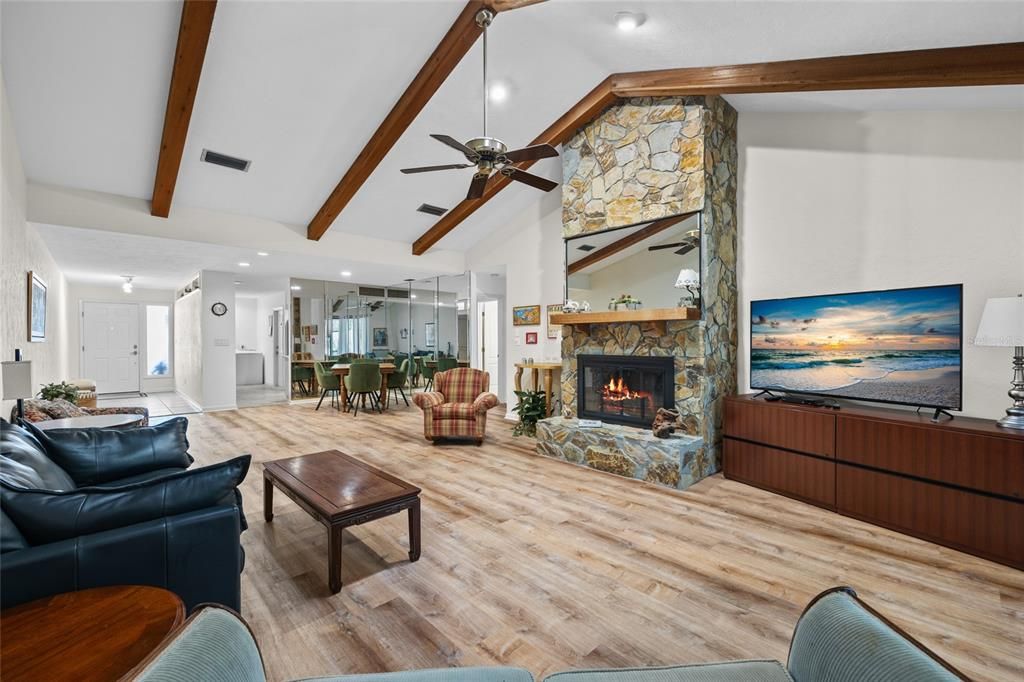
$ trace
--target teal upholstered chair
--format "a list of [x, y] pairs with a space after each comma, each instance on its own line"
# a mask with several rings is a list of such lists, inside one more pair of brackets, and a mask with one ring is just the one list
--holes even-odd
[[348, 373], [344, 378], [346, 388], [348, 395], [349, 405], [353, 407], [355, 417], [358, 413], [360, 402], [365, 406], [366, 398], [369, 397], [371, 403], [378, 411], [382, 411], [379, 395], [381, 388], [382, 379], [379, 364], [373, 361], [363, 361], [353, 360]]
[[445, 356], [438, 359], [437, 372], [447, 371], [458, 367], [458, 361], [454, 358]]
[[[252, 632], [244, 620], [234, 612], [216, 605], [201, 605], [172, 636], [166, 639], [152, 655], [126, 678], [140, 682], [265, 682], [266, 674], [261, 652]], [[526, 670], [504, 667], [479, 668], [467, 667], [388, 673], [380, 673], [313, 678], [307, 682], [424, 682], [533, 682], [533, 676]]]
[[424, 391], [431, 391], [433, 387], [433, 381], [436, 371], [436, 367], [429, 367], [426, 363], [429, 358], [428, 356], [419, 356], [416, 358], [420, 373], [424, 381]]
[[407, 407], [409, 403], [404, 391], [408, 376], [409, 360], [405, 358], [402, 362], [398, 370], [387, 376], [387, 386], [388, 390], [394, 397], [397, 403], [398, 394], [400, 394]]
[[328, 369], [324, 363], [318, 361], [314, 363], [314, 369], [321, 391], [320, 398], [315, 409], [318, 410], [322, 403], [325, 396], [330, 395], [332, 406], [337, 406], [337, 401], [340, 391], [340, 382], [339, 377]]
[[309, 395], [312, 384], [312, 380], [314, 375], [314, 371], [312, 367], [300, 366], [292, 364], [291, 369], [291, 381], [292, 385], [298, 384], [303, 395]]

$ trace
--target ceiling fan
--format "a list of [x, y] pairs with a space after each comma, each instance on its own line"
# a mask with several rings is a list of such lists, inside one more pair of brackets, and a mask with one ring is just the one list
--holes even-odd
[[487, 76], [487, 30], [495, 15], [490, 9], [481, 9], [476, 16], [476, 21], [483, 31], [483, 135], [463, 143], [447, 135], [431, 133], [431, 137], [455, 149], [464, 155], [468, 163], [449, 164], [401, 169], [402, 173], [407, 174], [476, 167], [466, 198], [470, 200], [481, 198], [494, 171], [515, 180], [546, 192], [558, 187], [558, 183], [517, 168], [512, 164], [559, 156], [557, 151], [553, 146], [546, 144], [535, 145], [509, 151], [506, 144], [500, 140], [487, 135], [487, 105], [488, 99]]
[[673, 243], [648, 247], [649, 251], [663, 250], [664, 249], [682, 247], [674, 253], [678, 255], [683, 255], [696, 248], [699, 243], [699, 230], [696, 229], [686, 232], [682, 241]]

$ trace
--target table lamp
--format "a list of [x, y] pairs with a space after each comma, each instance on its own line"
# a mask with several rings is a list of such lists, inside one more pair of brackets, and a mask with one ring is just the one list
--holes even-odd
[[32, 398], [34, 394], [31, 370], [31, 362], [21, 360], [21, 349], [16, 349], [15, 353], [16, 361], [2, 361], [3, 400], [17, 400], [17, 416], [20, 422], [24, 416], [23, 398]]
[[681, 297], [679, 302], [678, 307], [699, 306], [700, 302], [700, 296], [699, 289], [700, 279], [699, 275], [695, 270], [689, 269], [681, 269], [674, 286], [678, 289], [686, 289], [689, 295], [688, 297]]
[[1024, 294], [1016, 297], [992, 298], [987, 300], [974, 342], [975, 346], [1014, 347], [1013, 376], [1008, 394], [1013, 401], [1013, 405], [1006, 410], [1007, 415], [998, 421], [997, 425], [1006, 428], [1024, 429]]

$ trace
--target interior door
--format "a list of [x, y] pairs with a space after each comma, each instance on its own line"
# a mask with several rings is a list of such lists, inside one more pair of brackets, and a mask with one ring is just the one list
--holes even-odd
[[137, 304], [117, 303], [97, 303], [85, 302], [82, 311], [82, 376], [96, 381], [98, 393], [138, 392], [140, 388], [139, 357], [139, 310]]
[[498, 301], [482, 301], [478, 303], [479, 315], [480, 346], [480, 367], [489, 373], [491, 378], [490, 391], [502, 396], [499, 384], [499, 354]]

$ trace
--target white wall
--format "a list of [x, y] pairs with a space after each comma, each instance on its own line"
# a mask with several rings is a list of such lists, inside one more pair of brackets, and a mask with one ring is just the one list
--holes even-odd
[[[202, 409], [209, 410], [235, 409], [236, 405], [235, 306], [235, 274], [203, 270], [201, 274], [201, 296], [202, 378]], [[227, 305], [227, 313], [221, 316], [214, 315], [210, 308], [218, 301]]]
[[200, 292], [195, 291], [174, 301], [173, 325], [174, 329], [174, 385], [177, 392], [200, 408], [203, 402], [202, 372], [203, 368], [201, 311], [202, 299]]
[[[474, 271], [491, 271], [503, 265], [506, 269], [506, 294], [503, 315], [506, 342], [502, 362], [506, 371], [505, 395], [500, 397], [512, 408], [516, 402], [513, 390], [514, 364], [524, 357], [533, 357], [536, 361], [561, 359], [561, 338], [550, 340], [546, 338], [546, 305], [563, 302], [563, 254], [560, 192], [546, 193], [539, 201], [517, 216], [510, 216], [504, 228], [485, 238], [467, 253], [467, 268]], [[535, 304], [541, 305], [541, 324], [534, 327], [514, 327], [511, 323], [512, 307]], [[525, 345], [525, 332], [537, 332], [538, 345]], [[529, 372], [523, 379], [528, 380]]]
[[898, 112], [794, 114], [741, 113], [739, 117], [739, 262], [740, 314], [739, 391], [748, 391], [749, 300], [812, 294], [953, 283], [964, 283], [964, 414], [989, 418], [1001, 417], [1008, 403], [1011, 349], [974, 347], [972, 341], [986, 297], [1011, 296], [1024, 290], [1024, 112]]
[[256, 297], [243, 297], [239, 296], [234, 299], [235, 311], [235, 341], [238, 349], [253, 350], [259, 349], [259, 337], [258, 332], [265, 324], [259, 324], [257, 319], [258, 301]]
[[[25, 360], [32, 360], [33, 383], [37, 389], [40, 384], [68, 379], [66, 319], [66, 285], [65, 280], [37, 231], [26, 219], [26, 182], [3, 83], [0, 79], [0, 191], [0, 310], [0, 360], [13, 360], [15, 348], [22, 348]], [[47, 285], [47, 304], [46, 341], [34, 343], [28, 343], [27, 302], [27, 275], [29, 271], [37, 272]], [[4, 401], [0, 415], [8, 415], [12, 402]]]
[[[146, 364], [147, 340], [147, 332], [145, 312], [145, 303], [156, 303], [174, 305], [174, 290], [162, 290], [135, 288], [131, 294], [124, 293], [119, 285], [108, 286], [69, 281], [67, 285], [67, 298], [66, 323], [68, 347], [68, 370], [70, 376], [88, 378], [83, 376], [81, 368], [81, 315], [83, 302], [119, 303], [133, 303], [139, 305], [140, 373], [140, 386], [142, 391], [147, 393], [174, 390], [174, 381], [173, 376], [176, 370], [173, 342], [171, 344], [171, 376], [159, 377], [148, 377]], [[173, 340], [173, 313], [171, 319]]]
[[[256, 348], [264, 355], [264, 384], [273, 385], [275, 373], [275, 364], [279, 365], [283, 364], [274, 355], [273, 341], [268, 320], [273, 314], [274, 308], [281, 308], [283, 314], [287, 316], [287, 293], [288, 281], [281, 281], [281, 293], [260, 295], [257, 299], [256, 319], [257, 335], [257, 343]], [[285, 375], [288, 366], [284, 366], [280, 371], [281, 386], [282, 390], [289, 384]], [[282, 338], [282, 351], [287, 356], [291, 340]]]

